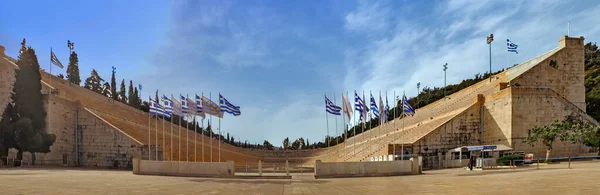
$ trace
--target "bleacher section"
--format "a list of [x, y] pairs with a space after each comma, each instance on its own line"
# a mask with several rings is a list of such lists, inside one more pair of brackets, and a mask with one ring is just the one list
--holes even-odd
[[[579, 42], [583, 43], [583, 38], [565, 38], [559, 41], [559, 47], [477, 83], [416, 110], [416, 115], [397, 119], [350, 138], [343, 143], [327, 148], [303, 150], [267, 150], [247, 149], [221, 143], [221, 159], [218, 159], [219, 142], [206, 136], [175, 125], [171, 128], [171, 123], [150, 116], [146, 113], [76, 85], [72, 85], [66, 81], [42, 71], [43, 90], [54, 96], [77, 102], [88, 111], [144, 145], [156, 145], [156, 140], [166, 160], [215, 161], [233, 160], [237, 163], [253, 164], [260, 160], [275, 163], [282, 163], [287, 160], [297, 163], [313, 164], [316, 159], [324, 162], [357, 161], [365, 161], [373, 157], [391, 154], [392, 148], [399, 154], [398, 146], [405, 145], [406, 151], [412, 150], [419, 144], [418, 154], [422, 151], [421, 145], [432, 140], [439, 142], [447, 141], [452, 143], [441, 143], [448, 147], [463, 144], [472, 144], [483, 141], [483, 132], [478, 128], [483, 128], [485, 121], [483, 114], [484, 106], [499, 97], [509, 97], [505, 95], [519, 90], [518, 86], [510, 86], [515, 79], [522, 79], [522, 83], [528, 83], [522, 77], [540, 64], [548, 62], [550, 58], [568, 58], [570, 64], [578, 65], [579, 61], [570, 59], [572, 55], [579, 55]], [[556, 97], [565, 108], [590, 119], [581, 108], [581, 102], [572, 102], [573, 96], [584, 86], [579, 86], [579, 80], [566, 78], [562, 87], [571, 85], [578, 89], [572, 92], [567, 90], [559, 91], [552, 89], [536, 91], [552, 98]], [[579, 71], [578, 66], [560, 71], [551, 68], [552, 74], [561, 74], [565, 71]], [[457, 132], [444, 130], [444, 138], [440, 132], [441, 127], [450, 127]], [[512, 127], [497, 127], [496, 131], [513, 131]], [[465, 129], [458, 129], [454, 124], [463, 125]], [[503, 113], [488, 113], [488, 117], [492, 114], [502, 115]], [[486, 108], [490, 112], [497, 107]], [[575, 44], [568, 48], [565, 44]], [[519, 131], [524, 128], [531, 128], [524, 125]], [[508, 106], [499, 108], [512, 109]], [[525, 86], [528, 90], [533, 86]], [[185, 139], [190, 140], [187, 145]], [[537, 123], [526, 124], [537, 125]]]

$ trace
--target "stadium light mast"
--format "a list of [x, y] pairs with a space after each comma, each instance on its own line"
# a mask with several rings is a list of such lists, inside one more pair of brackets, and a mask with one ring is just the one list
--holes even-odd
[[443, 66], [444, 76], [444, 99], [445, 101], [446, 93], [446, 73], [448, 64], [446, 62]]
[[490, 83], [492, 79], [492, 69], [491, 52], [491, 43], [492, 43], [494, 39], [493, 34], [489, 34], [491, 35], [487, 37], [487, 41], [486, 41], [489, 46], [489, 64], [490, 68], [489, 72], [490, 76]]

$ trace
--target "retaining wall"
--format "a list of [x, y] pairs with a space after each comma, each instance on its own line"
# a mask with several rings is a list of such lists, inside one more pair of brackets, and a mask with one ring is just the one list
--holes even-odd
[[179, 176], [191, 176], [214, 177], [233, 177], [235, 173], [235, 166], [234, 161], [220, 162], [189, 162], [167, 161], [154, 161], [142, 160], [138, 158], [133, 158], [133, 173], [141, 175], [156, 175]]
[[348, 177], [382, 176], [407, 175], [417, 175], [421, 173], [422, 157], [418, 157], [416, 158], [411, 158], [410, 160], [394, 161], [356, 162], [322, 162], [318, 159], [315, 163], [315, 178], [325, 178]]

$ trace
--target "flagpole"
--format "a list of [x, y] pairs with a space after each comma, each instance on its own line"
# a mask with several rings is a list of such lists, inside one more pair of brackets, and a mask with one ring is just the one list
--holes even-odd
[[[329, 129], [328, 120], [327, 107], [327, 103], [326, 105], [326, 113], [325, 111], [326, 118], [327, 134], [327, 135], [326, 139], [325, 139], [327, 143], [327, 147], [330, 147], [330, 142]], [[325, 92], [325, 97], [327, 100], [326, 94]]]
[[[362, 127], [363, 127], [362, 130], [361, 134], [365, 132], [366, 125], [364, 124], [366, 124], [367, 116], [363, 114], [361, 112], [361, 115], [364, 115], [364, 119]], [[363, 113], [366, 111], [364, 107], [366, 107], [365, 97], [364, 94], [364, 89], [363, 91]], [[362, 161], [362, 157], [364, 157], [365, 150], [363, 148], [362, 150], [362, 156], [360, 161]]]
[[[189, 125], [189, 121], [187, 121], [186, 124], [186, 161], [189, 161], [189, 130], [190, 132]], [[188, 105], [187, 99], [189, 99], [189, 95], [186, 95], [186, 103], [188, 111], [187, 111], [189, 116], [190, 110], [190, 105]]]
[[[394, 95], [395, 105], [396, 103], [393, 115], [393, 119], [392, 120], [396, 119], [396, 111], [398, 108], [398, 103], [395, 90], [394, 91]], [[396, 149], [395, 145], [397, 144], [393, 143], [393, 149], [394, 161], [396, 157], [396, 152], [395, 148]], [[395, 129], [395, 124], [394, 127]], [[393, 139], [392, 140], [393, 142]]]
[[[195, 116], [194, 119], [194, 162], [197, 162], [197, 123], [195, 119], [197, 118]], [[197, 110], [197, 105], [196, 108]]]
[[[401, 149], [402, 161], [404, 158], [404, 137], [405, 123], [405, 119], [403, 116], [402, 123], [402, 128], [403, 126], [401, 134], [402, 138], [401, 137], [402, 141]], [[402, 103], [403, 111], [402, 113], [404, 113], [404, 106], [406, 99], [405, 101], [406, 96], [405, 95], [405, 90], [403, 93]]]
[[[373, 116], [373, 112], [370, 107], [372, 105], [369, 105], [369, 113], [368, 111], [369, 117], [370, 119], [368, 120], [369, 124], [369, 154], [373, 155], [372, 140], [372, 125], [370, 121], [372, 120]], [[370, 95], [372, 98], [372, 93], [370, 89]], [[371, 102], [371, 99], [370, 100]]]
[[[171, 144], [170, 151], [170, 157], [171, 155], [170, 161], [173, 161], [173, 119], [172, 121], [174, 114], [173, 116], [173, 112], [171, 112], [171, 119], [170, 123], [171, 135], [170, 134], [171, 139], [170, 146]], [[173, 107], [172, 105], [171, 103], [171, 107]]]
[[[336, 145], [340, 144], [339, 143], [337, 136], [338, 136], [338, 128], [337, 119], [337, 115], [335, 115], [335, 119], [336, 131], [336, 135], [335, 139], [336, 141]], [[336, 100], [336, 96], [334, 91], [334, 105], [335, 103], [337, 107]], [[338, 149], [338, 158], [339, 156], [339, 147]]]
[[[163, 157], [162, 159], [164, 162], [165, 158], [166, 147], [165, 134], [165, 130], [164, 125], [165, 117], [163, 117], [162, 123], [163, 139]], [[164, 106], [163, 104], [163, 108], [164, 110]]]
[[151, 125], [150, 127], [151, 121], [151, 116], [150, 112], [151, 100], [149, 96], [148, 106], [148, 110], [149, 108], [148, 113], [148, 150], [149, 148], [148, 152], [149, 156], [148, 155], [148, 160], [151, 160], [151, 145], [150, 147], [151, 143]]
[[218, 120], [218, 126], [219, 124], [218, 129], [219, 133], [218, 140], [219, 145], [218, 146], [218, 152], [219, 162], [221, 162], [221, 117], [219, 117]]
[[[204, 154], [205, 156], [204, 149], [205, 145], [204, 138], [205, 137], [204, 133], [205, 129], [203, 125], [203, 122], [205, 118], [205, 114], [201, 121], [202, 141], [202, 162], [205, 162]], [[204, 96], [203, 92], [202, 91], [202, 95], [200, 104], [202, 105], [202, 99]], [[204, 109], [203, 107], [203, 113], [204, 111], [205, 107]]]
[[377, 135], [378, 143], [378, 149], [379, 151], [382, 146], [381, 145], [381, 137], [382, 119], [382, 112], [385, 113], [385, 106], [381, 104], [383, 104], [381, 96], [381, 89], [379, 92], [380, 100], [379, 104], [380, 102], [379, 108], [383, 108], [384, 109], [379, 109], [380, 115], [379, 120], [378, 137]]
[[[52, 46], [51, 49], [51, 54], [50, 61], [51, 63], [48, 65], [50, 66], [49, 71], [50, 71], [49, 78], [49, 84], [51, 87], [51, 82], [52, 78], [51, 80], [52, 70], [51, 71], [52, 64], [52, 55], [53, 51], [52, 50]], [[50, 93], [52, 93], [51, 91]]]
[[353, 131], [353, 138], [354, 136], [353, 143], [353, 156], [357, 155], [356, 154], [356, 150], [355, 152], [356, 148], [355, 146], [356, 142], [356, 119], [355, 115], [356, 105], [356, 90], [354, 91], [355, 93], [355, 107], [354, 105], [355, 109], [353, 111], [353, 117], [355, 125]]
[[[343, 107], [342, 105], [342, 107], [344, 111], [344, 115], [342, 116], [344, 127], [343, 125], [343, 129], [344, 141], [343, 139], [344, 147], [343, 145], [344, 149], [344, 154], [343, 156], [345, 160], [346, 149], [347, 133], [346, 126], [347, 126], [345, 122], [346, 110], [345, 106], [344, 106], [346, 101], [342, 100]], [[342, 93], [342, 97], [344, 97], [343, 95], [343, 91]]]
[[202, 141], [202, 162], [205, 162], [204, 155], [204, 149], [205, 145], [204, 140], [204, 127], [203, 125], [204, 117], [201, 121], [201, 129], [202, 137], [201, 135]]
[[[156, 147], [155, 152], [156, 156], [155, 161], [158, 161], [158, 145], [159, 147], [158, 138], [158, 133], [159, 135], [158, 130], [158, 114], [156, 115], [155, 128], [155, 134], [156, 132], [155, 137]], [[155, 103], [156, 105], [156, 102]]]
[[[213, 145], [212, 146], [213, 135], [212, 137], [213, 133], [212, 133], [213, 131], [212, 126], [209, 127], [211, 127], [210, 136], [210, 162], [212, 162], [212, 157]], [[209, 98], [212, 103], [212, 92], [209, 92]], [[212, 121], [212, 115], [210, 115], [210, 120], [209, 125]]]
[[[178, 161], [181, 161], [181, 128], [182, 124], [181, 123], [181, 119], [183, 116], [183, 112], [181, 112], [181, 116], [177, 117], [179, 118], [178, 133], [178, 139], [179, 137], [178, 144]], [[179, 104], [181, 111], [183, 111], [181, 103]]]

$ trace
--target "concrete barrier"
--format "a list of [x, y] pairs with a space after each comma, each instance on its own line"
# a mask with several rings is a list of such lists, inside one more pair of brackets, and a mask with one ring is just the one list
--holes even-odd
[[167, 161], [154, 161], [142, 160], [138, 158], [133, 158], [133, 173], [141, 175], [155, 175], [178, 176], [188, 176], [211, 177], [233, 177], [235, 174], [235, 168], [234, 161], [220, 162], [189, 162]]
[[392, 161], [355, 162], [330, 162], [324, 163], [319, 160], [315, 161], [315, 178], [325, 178], [348, 177], [384, 176], [409, 175], [417, 175], [422, 172], [421, 157], [416, 158], [411, 158], [410, 160]]

